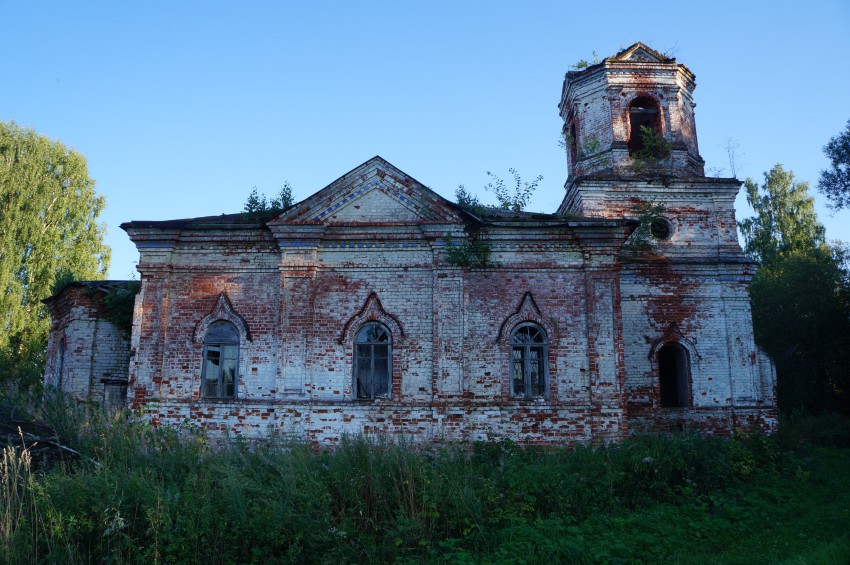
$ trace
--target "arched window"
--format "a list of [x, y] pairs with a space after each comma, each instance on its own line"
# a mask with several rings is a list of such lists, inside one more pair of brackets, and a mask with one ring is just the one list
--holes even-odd
[[392, 337], [390, 331], [383, 324], [376, 322], [368, 322], [356, 333], [354, 348], [354, 385], [356, 398], [373, 400], [378, 397], [390, 397], [391, 393], [392, 359]]
[[209, 326], [204, 341], [201, 396], [208, 398], [235, 398], [238, 373], [239, 346], [240, 336], [237, 327], [231, 322], [221, 320], [213, 323]]
[[545, 397], [547, 393], [547, 372], [548, 342], [547, 337], [543, 329], [535, 324], [529, 323], [524, 323], [517, 326], [511, 334], [511, 371], [512, 395], [522, 397]]
[[667, 343], [658, 350], [658, 362], [660, 393], [661, 407], [687, 407], [690, 403], [689, 368], [688, 351], [681, 345], [677, 343]]
[[641, 96], [632, 101], [629, 107], [630, 137], [628, 143], [629, 153], [633, 155], [644, 149], [645, 145], [644, 135], [642, 132], [641, 125], [657, 135], [661, 135], [660, 122], [660, 110], [658, 104], [653, 98], [646, 96]]

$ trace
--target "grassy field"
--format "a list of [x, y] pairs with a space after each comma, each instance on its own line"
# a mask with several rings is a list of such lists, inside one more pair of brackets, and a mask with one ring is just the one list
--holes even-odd
[[369, 437], [348, 438], [335, 450], [316, 451], [298, 443], [251, 446], [236, 442], [214, 448], [196, 429], [158, 430], [129, 417], [67, 407], [56, 400], [29, 413], [78, 454], [69, 462], [30, 462], [37, 447], [23, 448], [21, 438], [10, 437], [0, 464], [0, 558], [6, 562], [208, 563], [371, 562], [520, 563], [850, 563], [850, 453], [846, 421], [834, 417], [801, 419], [786, 424], [783, 433], [773, 438], [740, 435], [732, 439], [705, 439], [691, 433], [635, 437], [615, 446], [561, 448], [524, 447], [508, 442], [467, 445], [427, 445]]

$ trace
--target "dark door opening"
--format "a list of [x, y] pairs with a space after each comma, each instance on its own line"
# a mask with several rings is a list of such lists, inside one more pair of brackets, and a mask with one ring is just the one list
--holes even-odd
[[671, 343], [663, 346], [658, 352], [658, 359], [661, 407], [684, 407], [689, 405], [689, 385], [688, 370], [689, 366], [687, 352], [680, 344]]

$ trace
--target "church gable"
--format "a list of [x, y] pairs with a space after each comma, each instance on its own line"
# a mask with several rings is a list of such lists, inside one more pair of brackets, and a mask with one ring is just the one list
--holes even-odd
[[415, 205], [405, 202], [381, 189], [379, 182], [373, 180], [373, 185], [364, 187], [336, 202], [314, 216], [313, 221], [323, 221], [327, 223], [385, 223], [390, 222], [417, 223], [423, 219]]
[[613, 56], [611, 59], [616, 61], [631, 62], [666, 63], [674, 62], [674, 60], [640, 42], [637, 42], [628, 48]]
[[395, 224], [403, 223], [432, 224], [455, 223], [461, 221], [460, 212], [457, 207], [381, 158], [374, 157], [269, 222], [268, 226], [299, 224]]

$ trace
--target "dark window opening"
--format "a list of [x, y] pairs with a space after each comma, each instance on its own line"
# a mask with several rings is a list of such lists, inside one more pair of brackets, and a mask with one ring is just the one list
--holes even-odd
[[239, 345], [239, 333], [235, 325], [226, 321], [217, 321], [210, 326], [205, 337], [203, 359], [201, 395], [208, 398], [235, 398], [238, 369]]
[[511, 372], [512, 392], [513, 396], [528, 397], [545, 397], [547, 392], [547, 372], [548, 344], [546, 335], [540, 327], [534, 324], [526, 323], [517, 327], [511, 335]]
[[359, 399], [373, 400], [380, 397], [389, 398], [392, 369], [392, 361], [391, 357], [392, 339], [389, 330], [381, 324], [376, 322], [369, 322], [362, 327], [355, 336], [354, 369], [355, 397]]
[[661, 407], [685, 407], [689, 405], [689, 365], [687, 351], [681, 345], [674, 343], [663, 345], [658, 352], [658, 359], [660, 390]]
[[575, 166], [577, 162], [578, 158], [578, 143], [577, 132], [576, 127], [574, 122], [570, 124], [569, 133], [568, 143], [570, 156], [570, 162], [571, 166]]
[[660, 110], [656, 101], [648, 96], [639, 97], [632, 101], [629, 107], [630, 137], [628, 143], [629, 153], [633, 155], [645, 149], [645, 142], [641, 127], [647, 128], [657, 135], [661, 136], [660, 125]]
[[662, 240], [668, 240], [672, 235], [672, 224], [667, 220], [663, 218], [654, 218], [650, 225], [650, 232], [655, 239]]

